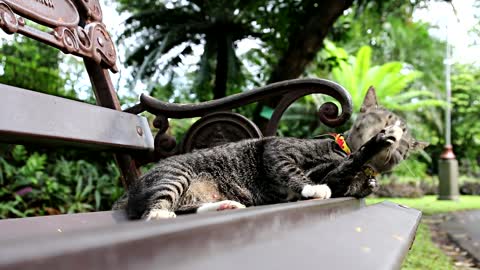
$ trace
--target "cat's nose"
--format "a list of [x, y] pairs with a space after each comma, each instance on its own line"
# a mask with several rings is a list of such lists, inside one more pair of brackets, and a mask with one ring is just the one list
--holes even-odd
[[393, 124], [395, 125], [388, 126], [384, 128], [381, 132], [382, 133], [384, 133], [387, 139], [388, 142], [389, 140], [392, 144], [396, 142], [400, 141], [401, 138], [404, 132], [400, 125], [397, 125], [397, 123]]

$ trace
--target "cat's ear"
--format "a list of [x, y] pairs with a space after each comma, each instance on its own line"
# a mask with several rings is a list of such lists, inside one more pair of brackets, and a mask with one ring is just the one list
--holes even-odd
[[370, 86], [367, 92], [360, 110], [361, 113], [365, 112], [369, 109], [372, 108], [376, 108], [378, 105], [377, 98], [375, 90], [373, 86]]
[[414, 151], [418, 151], [422, 150], [428, 146], [429, 144], [428, 142], [414, 141], [411, 145], [411, 149]]

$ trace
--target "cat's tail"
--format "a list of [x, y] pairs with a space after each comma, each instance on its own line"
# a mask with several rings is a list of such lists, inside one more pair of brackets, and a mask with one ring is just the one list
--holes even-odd
[[143, 176], [129, 187], [127, 208], [127, 216], [131, 219], [149, 218], [149, 214], [159, 210], [172, 213], [178, 206], [180, 200], [189, 187], [191, 177], [183, 171], [172, 169], [165, 170], [157, 167]]

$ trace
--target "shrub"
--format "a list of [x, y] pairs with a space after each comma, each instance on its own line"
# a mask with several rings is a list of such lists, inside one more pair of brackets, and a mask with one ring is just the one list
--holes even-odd
[[16, 145], [4, 155], [0, 155], [0, 218], [35, 216], [40, 215], [81, 212], [110, 209], [112, 204], [122, 193], [123, 189], [119, 183], [120, 174], [112, 158], [102, 154], [100, 160], [88, 160], [88, 155], [83, 159], [73, 159], [74, 156], [84, 156], [72, 150], [65, 154], [59, 154], [55, 152], [47, 152], [35, 151], [30, 154], [24, 146]]

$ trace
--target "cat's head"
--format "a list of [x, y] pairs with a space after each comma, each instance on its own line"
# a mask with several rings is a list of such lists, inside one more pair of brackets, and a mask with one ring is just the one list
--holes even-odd
[[385, 172], [390, 170], [396, 165], [406, 158], [411, 153], [422, 149], [426, 147], [428, 143], [418, 141], [413, 138], [407, 128], [405, 121], [392, 112], [378, 105], [376, 93], [373, 87], [369, 87], [358, 116], [351, 128], [347, 133], [347, 143], [352, 151], [356, 151], [371, 138], [381, 132], [393, 129], [397, 131], [396, 136], [392, 137], [393, 142], [392, 145], [378, 154], [367, 163], [369, 165], [378, 172]]

